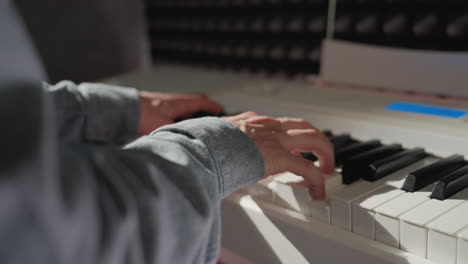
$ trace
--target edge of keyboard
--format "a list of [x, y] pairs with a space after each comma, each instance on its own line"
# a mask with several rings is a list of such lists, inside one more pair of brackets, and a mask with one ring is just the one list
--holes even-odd
[[[278, 206], [271, 202], [255, 198], [245, 193], [241, 190], [226, 198], [222, 204], [222, 215], [223, 221], [222, 234], [222, 242], [223, 246], [256, 263], [291, 263], [291, 260], [295, 263], [345, 263], [351, 260], [359, 260], [360, 264], [371, 263], [408, 263], [415, 264], [432, 263], [425, 259], [375, 241], [372, 241], [358, 235], [318, 221], [299, 213]], [[242, 240], [246, 243], [238, 243]]]

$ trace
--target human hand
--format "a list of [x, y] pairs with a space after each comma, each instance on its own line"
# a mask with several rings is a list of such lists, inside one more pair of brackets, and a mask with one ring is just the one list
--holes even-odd
[[[248, 112], [233, 116], [222, 118], [238, 127], [252, 139], [261, 153], [264, 161], [265, 171], [265, 177], [276, 174], [288, 171], [303, 177], [307, 185], [312, 196], [318, 200], [325, 198], [325, 183], [322, 173], [328, 174], [333, 173], [335, 168], [333, 146], [325, 135], [303, 119], [293, 118], [274, 118], [259, 115], [253, 112]], [[317, 168], [314, 163], [300, 156], [300, 152], [312, 152], [318, 159], [320, 163], [320, 168]]]
[[140, 110], [140, 118], [138, 128], [138, 133], [141, 135], [147, 134], [151, 132], [155, 129], [168, 124], [174, 123], [176, 119], [183, 118], [188, 118], [192, 113], [204, 111], [218, 116], [222, 111], [222, 107], [218, 104], [210, 100], [207, 96], [199, 94], [189, 94], [165, 93], [141, 91], [139, 92]]

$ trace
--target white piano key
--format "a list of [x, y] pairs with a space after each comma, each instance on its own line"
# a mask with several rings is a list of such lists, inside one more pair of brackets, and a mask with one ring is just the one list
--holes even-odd
[[374, 221], [375, 215], [375, 208], [401, 195], [406, 193], [400, 189], [390, 185], [386, 185], [352, 202], [352, 232], [371, 239], [375, 239], [375, 225]]
[[400, 248], [415, 255], [423, 257], [427, 257], [427, 226], [429, 222], [442, 215], [451, 209], [461, 204], [463, 201], [468, 200], [468, 188], [445, 200], [441, 201], [436, 199], [432, 199], [425, 202], [400, 216]]
[[[327, 200], [323, 201], [313, 200], [306, 185], [303, 180], [303, 178], [292, 173], [287, 172], [274, 176], [273, 178], [276, 183], [274, 188], [275, 194], [275, 203], [280, 206], [296, 211], [320, 221], [327, 223], [330, 221], [330, 207]], [[341, 183], [341, 176], [338, 172], [334, 174], [326, 177], [325, 184], [327, 194], [332, 194], [339, 191], [342, 187]]]
[[336, 172], [330, 175], [324, 175], [325, 181], [325, 187], [327, 196], [329, 196], [333, 193], [339, 192], [341, 190], [347, 186], [347, 185], [342, 184], [342, 180], [341, 169], [337, 169]]
[[[330, 175], [324, 175], [325, 181], [325, 186], [326, 194], [334, 193], [344, 187], [341, 183], [342, 179], [341, 180], [341, 175], [339, 171], [335, 173]], [[288, 172], [284, 172], [286, 173], [282, 173], [272, 176], [272, 178], [275, 182], [284, 183], [296, 183], [303, 182], [303, 178], [302, 177], [295, 174]], [[299, 188], [306, 188], [306, 186], [304, 185], [300, 185]]]
[[406, 174], [413, 170], [405, 170], [405, 173], [391, 181], [387, 181], [384, 186], [364, 195], [363, 195], [351, 202], [352, 204], [352, 230], [353, 232], [370, 239], [375, 239], [375, 226], [374, 221], [375, 213], [374, 209], [380, 205], [397, 197], [405, 193], [405, 192], [399, 189], [403, 186]]
[[294, 174], [287, 172], [273, 176], [275, 183], [275, 203], [278, 205], [288, 209], [296, 211], [308, 216], [310, 215], [310, 204], [312, 200], [308, 189], [303, 182], [303, 178]]
[[468, 225], [468, 202], [465, 201], [458, 206], [454, 208], [428, 224], [428, 236], [427, 259], [435, 263], [454, 264], [456, 263], [457, 251], [458, 233], [465, 229]]
[[434, 185], [433, 183], [417, 192], [411, 193], [406, 193], [388, 202], [383, 204], [375, 209], [375, 240], [396, 248], [399, 248], [400, 236], [400, 221], [399, 217], [404, 213], [430, 199], [429, 197]]
[[259, 199], [270, 202], [274, 202], [275, 190], [275, 183], [272, 177], [268, 177], [259, 181], [255, 184], [247, 185], [249, 186], [244, 187], [241, 191], [250, 195], [255, 199]]
[[351, 231], [352, 227], [351, 210], [352, 202], [359, 197], [383, 186], [391, 179], [401, 179], [406, 175], [397, 173], [386, 177], [374, 182], [370, 182], [361, 180], [350, 185], [342, 190], [342, 191], [330, 196], [331, 210], [331, 223], [334, 225], [342, 228]]
[[386, 185], [394, 186], [396, 188], [401, 188], [404, 178], [409, 173], [417, 169], [428, 165], [437, 160], [434, 158], [426, 158], [389, 175], [374, 182], [370, 182], [361, 180], [350, 185], [344, 188], [339, 192], [330, 195], [331, 220], [331, 224], [350, 231], [353, 229], [352, 220], [352, 202], [369, 193]]
[[457, 258], [457, 264], [467, 264], [468, 262], [468, 228], [467, 228], [459, 234], [458, 245], [458, 250], [457, 248], [458, 253]]

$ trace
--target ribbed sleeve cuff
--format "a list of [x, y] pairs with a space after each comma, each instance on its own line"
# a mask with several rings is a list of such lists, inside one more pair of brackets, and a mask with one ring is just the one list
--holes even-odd
[[222, 197], [224, 198], [234, 191], [249, 184], [253, 183], [261, 179], [264, 174], [264, 166], [262, 157], [254, 142], [244, 133], [232, 124], [220, 118], [208, 117], [184, 121], [173, 125], [163, 127], [153, 132], [153, 134], [159, 131], [165, 131], [184, 134], [189, 137], [197, 139], [204, 143], [207, 147], [216, 165], [217, 172], [222, 188]]

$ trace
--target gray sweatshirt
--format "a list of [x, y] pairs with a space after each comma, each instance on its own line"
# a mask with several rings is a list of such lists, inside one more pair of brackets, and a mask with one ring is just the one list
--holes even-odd
[[74, 85], [70, 81], [40, 89], [39, 80], [43, 76], [33, 52], [23, 41], [27, 40], [8, 1], [0, 0], [0, 32], [7, 32], [7, 41], [0, 41], [0, 136], [2, 143], [0, 155], [0, 263], [34, 263], [41, 264], [68, 263], [112, 263], [214, 263], [218, 256], [220, 229], [219, 201], [237, 189], [256, 181], [263, 176], [263, 161], [254, 143], [241, 131], [229, 123], [217, 118], [206, 118], [187, 121], [163, 127], [124, 146], [118, 144], [136, 137], [139, 110], [136, 90], [93, 84]]

